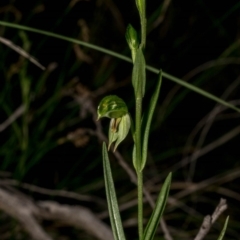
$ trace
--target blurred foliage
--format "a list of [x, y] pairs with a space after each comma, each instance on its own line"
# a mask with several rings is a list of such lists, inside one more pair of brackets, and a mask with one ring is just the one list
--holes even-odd
[[[126, 101], [131, 112], [134, 106], [133, 91], [131, 84], [131, 65], [102, 53], [77, 45], [34, 33], [26, 32], [0, 26], [0, 35], [27, 51], [47, 68], [43, 71], [2, 43], [0, 45], [0, 90], [0, 127], [1, 131], [0, 160], [1, 178], [11, 177], [20, 181], [51, 189], [63, 189], [96, 197], [99, 201], [84, 201], [80, 203], [99, 213], [104, 212], [106, 208], [105, 197], [101, 153], [102, 139], [99, 138], [99, 127], [96, 123], [95, 111], [100, 99], [107, 94], [117, 94]], [[211, 214], [221, 197], [227, 198], [229, 208], [213, 227], [206, 239], [216, 239], [223, 225], [226, 215], [230, 215], [229, 226], [226, 233], [226, 239], [239, 239], [239, 200], [240, 169], [239, 158], [239, 114], [223, 108], [216, 114], [212, 124], [201, 133], [206, 123], [206, 116], [215, 115], [212, 111], [217, 104], [164, 79], [154, 120], [149, 147], [149, 156], [144, 178], [146, 186], [153, 195], [157, 195], [163, 180], [169, 171], [173, 171], [173, 182], [170, 196], [178, 200], [179, 204], [169, 204], [165, 212], [165, 219], [175, 240], [192, 239], [201, 225], [204, 215]], [[147, 1], [148, 31], [146, 50], [146, 63], [192, 83], [218, 96], [239, 105], [240, 25], [240, 1], [233, 0], [218, 2], [200, 0], [194, 1], [179, 1], [173, 0], [164, 12], [165, 5], [168, 1]], [[130, 56], [125, 39], [125, 28], [129, 22], [139, 29], [138, 17], [134, 1], [107, 0], [71, 1], [50, 1], [42, 0], [26, 2], [5, 0], [0, 2], [0, 16], [2, 20], [16, 23], [57, 33], [92, 43], [126, 55]], [[136, 200], [136, 190], [134, 185], [112, 155], [112, 165], [120, 205]], [[121, 212], [129, 239], [136, 238], [136, 205], [131, 205]], [[24, 234], [19, 238], [19, 225], [1, 213], [0, 218], [1, 234], [11, 231], [6, 239], [24, 239]], [[92, 239], [85, 234], [70, 228], [63, 228], [46, 223], [47, 229], [69, 239]], [[132, 142], [130, 136], [118, 149], [126, 161], [131, 165]], [[22, 190], [38, 199], [51, 199], [70, 204], [78, 204], [78, 201]], [[150, 98], [157, 78], [154, 74], [148, 72], [147, 90], [145, 98]], [[207, 145], [223, 140], [209, 152], [202, 151]], [[197, 158], [195, 164], [182, 163], [188, 156]], [[10, 116], [16, 116], [16, 110], [20, 111], [20, 116], [5, 127], [5, 123], [10, 121]], [[102, 120], [103, 132], [107, 134], [107, 121]], [[144, 215], [150, 214], [150, 208], [146, 203]], [[184, 190], [193, 187], [193, 191], [184, 194]], [[198, 149], [201, 154], [197, 157], [192, 155]], [[225, 135], [235, 128], [230, 137]]]

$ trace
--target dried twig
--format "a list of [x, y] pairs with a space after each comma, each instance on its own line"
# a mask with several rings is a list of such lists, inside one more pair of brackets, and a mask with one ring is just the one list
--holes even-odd
[[5, 179], [0, 181], [0, 185], [4, 186], [11, 185], [9, 186], [14, 186], [29, 190], [30, 191], [35, 192], [46, 195], [52, 196], [56, 196], [73, 199], [80, 201], [90, 202], [94, 202], [100, 204], [105, 204], [105, 201], [104, 201], [100, 198], [96, 196], [85, 195], [78, 193], [68, 191], [64, 190], [59, 190], [44, 188], [31, 184], [27, 183], [23, 183], [13, 179]]
[[[208, 115], [208, 116], [203, 118], [205, 119], [200, 121], [202, 122], [203, 120], [203, 127], [196, 145], [196, 149], [200, 149], [203, 145], [207, 136], [207, 135], [219, 113], [225, 109], [220, 104], [216, 104], [216, 105], [213, 109]], [[233, 91], [237, 88], [240, 83], [240, 75], [236, 80], [231, 83], [224, 92], [221, 97], [221, 99], [227, 100], [227, 99]], [[196, 166], [198, 155], [195, 154], [194, 153], [190, 159], [190, 165], [188, 177], [188, 181], [192, 180], [192, 178], [194, 174]], [[206, 117], [206, 122], [205, 120]]]
[[41, 210], [41, 216], [45, 219], [61, 221], [67, 225], [74, 226], [78, 228], [82, 229], [90, 234], [96, 238], [102, 240], [113, 240], [113, 236], [111, 231], [107, 225], [99, 220], [96, 215], [92, 213], [89, 209], [80, 206], [76, 206], [62, 205], [56, 202], [50, 201], [43, 201], [38, 203]]
[[221, 174], [217, 176], [212, 177], [196, 184], [192, 184], [185, 189], [181, 191], [180, 191], [174, 195], [174, 198], [179, 199], [187, 196], [197, 191], [199, 191], [215, 184], [221, 185], [219, 184], [223, 183], [228, 182], [240, 177], [240, 168], [238, 168], [229, 171], [223, 175]]
[[[222, 136], [217, 139], [218, 140], [213, 141], [207, 145], [202, 148], [203, 149], [196, 150], [193, 154], [197, 155], [198, 158], [203, 156], [208, 153], [221, 146], [231, 140], [235, 137], [240, 133], [240, 127], [238, 126], [237, 126]], [[167, 174], [165, 173], [171, 171], [176, 171], [181, 168], [187, 165], [191, 162], [190, 159], [191, 158], [187, 156], [181, 160], [182, 161], [175, 164], [168, 169], [167, 168], [163, 175]], [[192, 157], [193, 160], [191, 161], [196, 161], [194, 160], [197, 159]]]
[[24, 202], [18, 197], [14, 194], [12, 194], [5, 190], [1, 189], [0, 190], [0, 209], [2, 210], [15, 219], [19, 221], [25, 230], [31, 237], [31, 239], [36, 240], [52, 240], [52, 239], [42, 228], [36, 220], [34, 216], [38, 211], [38, 210], [31, 201]]
[[[240, 58], [235, 58], [229, 57], [231, 58], [221, 58], [216, 60], [212, 60], [202, 64], [197, 67], [182, 77], [180, 78], [187, 82], [192, 78], [198, 74], [209, 69], [214, 67], [228, 65], [232, 64], [236, 64], [239, 65], [240, 63]], [[177, 83], [168, 93], [164, 100], [163, 101], [161, 109], [161, 115], [164, 116], [167, 109], [172, 100], [176, 95], [178, 91], [183, 87]]]
[[22, 105], [16, 109], [4, 122], [0, 124], [0, 132], [4, 131], [8, 126], [12, 124], [15, 120], [23, 114], [25, 110], [25, 106], [23, 105]]
[[158, 17], [148, 28], [148, 32], [152, 31], [154, 29], [160, 25], [163, 21], [165, 19], [166, 13], [170, 5], [171, 1], [172, 0], [164, 0], [163, 4], [162, 5], [161, 11]]
[[102, 240], [113, 240], [112, 232], [109, 227], [98, 218], [93, 212], [86, 208], [81, 206], [62, 205], [56, 202], [50, 201], [42, 201], [37, 203], [30, 199], [29, 197], [13, 188], [6, 189], [0, 188], [0, 209], [18, 221], [33, 240], [53, 240], [44, 230], [36, 219], [44, 219], [56, 221], [61, 222], [67, 225], [75, 227], [83, 230], [91, 235], [97, 239]]
[[227, 208], [226, 200], [224, 199], [220, 199], [220, 201], [218, 205], [212, 215], [207, 215], [204, 219], [200, 229], [198, 233], [194, 239], [195, 240], [202, 240], [207, 234], [214, 223], [217, 219]]
[[4, 44], [18, 53], [40, 68], [40, 69], [45, 70], [46, 68], [41, 64], [33, 57], [23, 49], [20, 47], [16, 45], [9, 40], [5, 38], [1, 37], [0, 38], [0, 42]]

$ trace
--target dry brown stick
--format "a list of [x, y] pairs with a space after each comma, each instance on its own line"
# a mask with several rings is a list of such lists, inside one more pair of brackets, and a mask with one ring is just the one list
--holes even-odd
[[227, 172], [227, 174], [215, 176], [200, 182], [197, 184], [192, 184], [184, 190], [180, 191], [173, 196], [176, 199], [180, 199], [189, 195], [197, 191], [199, 191], [215, 184], [219, 184], [231, 181], [234, 181], [232, 180], [240, 177], [240, 168], [238, 168]]
[[[207, 136], [207, 135], [213, 124], [218, 115], [221, 111], [223, 109], [221, 105], [217, 103], [216, 105], [210, 112], [207, 116], [206, 122], [204, 122], [204, 124], [198, 140], [195, 147], [197, 148], [195, 149], [200, 149], [203, 145]], [[231, 83], [224, 92], [221, 97], [221, 99], [226, 100], [229, 96], [237, 87], [240, 83], [240, 76], [238, 76], [236, 80]], [[196, 164], [198, 156], [193, 154], [191, 158], [190, 159], [190, 164], [188, 177], [188, 181], [192, 180], [192, 178], [194, 174], [196, 166]]]
[[56, 202], [50, 201], [43, 201], [38, 203], [41, 210], [40, 212], [42, 217], [46, 219], [60, 221], [68, 225], [76, 227], [82, 229], [87, 232], [91, 235], [98, 239], [103, 240], [113, 240], [113, 236], [111, 231], [108, 226], [104, 223], [100, 221], [95, 214], [94, 214], [88, 209], [84, 207], [77, 206], [61, 205]]
[[12, 194], [5, 190], [0, 188], [0, 209], [15, 219], [19, 221], [25, 230], [30, 235], [31, 239], [36, 240], [52, 240], [52, 238], [46, 233], [35, 219], [33, 214], [38, 212], [37, 208], [29, 201], [25, 202], [23, 202], [21, 198], [18, 197], [14, 194]]
[[163, 4], [162, 5], [161, 11], [158, 17], [152, 24], [152, 25], [149, 26], [147, 30], [149, 34], [149, 32], [150, 32], [161, 24], [165, 18], [166, 13], [170, 5], [171, 1], [172, 0], [164, 0]]
[[45, 70], [46, 68], [42, 65], [33, 57], [23, 49], [20, 47], [16, 45], [9, 40], [5, 38], [1, 37], [0, 38], [0, 42], [1, 42], [18, 53], [22, 56], [26, 58], [31, 62], [40, 68], [40, 69]]
[[67, 225], [71, 226], [76, 227], [83, 230], [97, 239], [102, 240], [113, 240], [111, 229], [97, 217], [97, 215], [92, 212], [88, 209], [84, 207], [77, 205], [79, 206], [62, 205], [56, 202], [50, 201], [43, 201], [36, 203], [29, 198], [29, 197], [15, 189], [11, 187], [7, 189], [0, 188], [0, 209], [18, 221], [33, 240], [52, 240], [42, 228], [38, 222], [36, 221], [36, 217], [40, 219], [54, 220], [65, 223]]
[[218, 205], [212, 215], [207, 215], [204, 219], [202, 224], [198, 233], [194, 239], [195, 240], [202, 240], [207, 234], [214, 223], [218, 218], [227, 208], [226, 200], [224, 199], [220, 199], [220, 201]]
[[26, 183], [23, 183], [13, 179], [5, 179], [0, 181], [0, 185], [4, 186], [8, 185], [12, 186], [16, 186], [21, 188], [26, 189], [30, 191], [35, 192], [46, 195], [55, 196], [59, 196], [67, 198], [75, 199], [79, 201], [81, 201], [94, 202], [103, 204], [106, 202], [99, 198], [100, 197], [94, 196], [86, 195], [68, 191], [64, 190], [57, 190], [44, 188], [34, 185]]
[[[199, 156], [197, 157], [201, 157], [206, 154], [226, 143], [236, 136], [240, 133], [240, 127], [238, 126], [237, 126], [225, 134], [214, 141], [205, 146], [201, 149], [197, 150], [192, 154], [195, 154]], [[189, 164], [190, 162], [190, 157], [187, 156], [181, 160], [182, 161], [175, 164], [170, 168], [166, 170], [163, 175], [167, 174], [165, 173], [171, 171], [176, 171], [181, 168]]]
[[123, 18], [123, 14], [122, 16], [121, 12], [115, 3], [115, 1], [111, 0], [105, 0], [103, 1], [111, 13], [113, 17], [114, 21], [114, 23], [119, 31], [122, 33], [120, 34], [125, 34], [125, 26]]
[[20, 105], [6, 120], [2, 123], [0, 125], [0, 132], [4, 131], [7, 127], [11, 125], [15, 120], [23, 114], [25, 110], [25, 106], [24, 105]]
[[[213, 67], [222, 66], [231, 64], [235, 64], [239, 65], [240, 63], [240, 58], [235, 58], [229, 57], [231, 58], [223, 58], [215, 60], [212, 60], [204, 63], [195, 68], [181, 78], [182, 79], [187, 82], [192, 78], [198, 74]], [[168, 93], [167, 95], [163, 101], [161, 108], [162, 112], [162, 116], [164, 116], [166, 111], [166, 110], [174, 97], [175, 97], [177, 93], [181, 88], [182, 86], [178, 84], [176, 84]]]

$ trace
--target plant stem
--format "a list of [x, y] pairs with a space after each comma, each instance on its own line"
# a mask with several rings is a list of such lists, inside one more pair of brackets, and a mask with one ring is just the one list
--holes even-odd
[[142, 98], [137, 96], [136, 97], [136, 124], [135, 122], [136, 130], [136, 136], [135, 134], [136, 140], [135, 138], [136, 144], [136, 150], [137, 168], [137, 172], [139, 173], [141, 170], [141, 163], [142, 159], [141, 152], [141, 127], [142, 103]]
[[138, 183], [138, 228], [139, 236], [139, 240], [142, 240], [143, 236], [143, 175], [141, 171], [137, 173]]
[[[142, 163], [142, 148], [141, 131], [142, 109], [142, 99], [143, 95], [141, 90], [141, 95], [138, 91], [136, 98], [136, 140], [135, 138], [136, 144], [136, 155], [137, 165], [138, 191], [138, 222], [139, 240], [143, 240], [143, 182]], [[146, 9], [146, 4], [145, 0], [140, 0], [141, 2], [141, 11], [139, 8], [141, 27], [141, 42], [140, 46], [141, 50], [145, 47], [146, 41], [146, 19], [145, 15]], [[141, 81], [145, 82], [145, 79], [140, 79], [138, 80]], [[145, 74], [144, 77], [145, 78]]]
[[141, 26], [141, 48], [143, 49], [145, 47], [146, 43], [146, 16], [145, 18], [146, 12], [146, 4], [145, 0], [142, 0], [142, 11], [140, 16]]
[[141, 240], [143, 236], [143, 178], [141, 170], [142, 155], [141, 152], [141, 124], [142, 104], [142, 98], [137, 96], [136, 97], [136, 136], [135, 134], [136, 140], [135, 138], [136, 150], [137, 169], [138, 187], [138, 223], [139, 239]]

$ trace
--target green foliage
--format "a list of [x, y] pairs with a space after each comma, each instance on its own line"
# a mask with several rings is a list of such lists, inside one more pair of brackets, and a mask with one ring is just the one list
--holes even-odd
[[156, 204], [150, 219], [149, 220], [144, 232], [144, 236], [143, 239], [146, 240], [153, 240], [160, 221], [160, 219], [163, 214], [167, 201], [171, 184], [171, 179], [172, 175], [170, 172], [164, 183], [159, 194]]
[[[58, 34], [33, 28], [26, 26], [11, 23], [2, 21], [0, 21], [0, 25], [14, 28], [24, 30], [41, 34], [49, 36], [55, 38], [64, 40], [69, 42], [76, 43], [89, 48], [105, 53], [125, 61], [128, 62], [133, 62], [130, 58], [123, 55], [107, 49], [88, 43]], [[212, 100], [223, 105], [232, 109], [240, 113], [240, 109], [231, 104], [216, 96], [198, 87], [184, 81], [183, 80], [163, 71], [162, 74], [163, 77], [180, 85], [186, 88]], [[146, 69], [154, 73], [159, 74], [159, 69], [146, 65]]]
[[225, 221], [223, 228], [217, 240], [223, 240], [227, 227], [229, 218], [229, 216], [228, 216]]
[[[171, 180], [171, 173], [167, 178], [161, 190], [151, 217], [143, 234], [143, 184], [142, 172], [146, 163], [148, 139], [152, 117], [160, 91], [162, 76], [160, 71], [158, 84], [156, 89], [150, 102], [149, 111], [147, 115], [147, 121], [146, 126], [142, 126], [142, 100], [145, 94], [146, 80], [145, 59], [142, 50], [145, 44], [145, 34], [146, 30], [145, 21], [145, 0], [140, 0], [136, 2], [140, 14], [142, 35], [141, 46], [137, 48], [138, 44], [136, 38], [136, 32], [131, 26], [127, 28], [126, 38], [132, 53], [133, 65], [132, 83], [134, 88], [136, 109], [135, 125], [136, 127], [133, 133], [134, 146], [133, 149], [133, 165], [135, 168], [138, 180], [137, 186], [138, 188], [138, 231], [140, 240], [152, 240], [154, 236], [166, 204], [169, 192]], [[108, 96], [101, 101], [98, 108], [98, 116], [107, 116], [112, 118], [109, 130], [109, 148], [113, 141], [117, 140], [114, 150], [115, 150], [119, 142], [121, 142], [125, 137], [130, 127], [130, 118], [129, 116], [125, 127], [121, 128], [124, 118], [127, 114], [123, 111], [127, 109], [121, 99], [114, 96]], [[112, 178], [110, 167], [105, 165], [108, 160], [106, 146], [103, 144], [103, 150], [104, 172], [107, 195], [108, 207], [115, 240], [119, 239], [123, 239], [124, 235], [120, 218], [120, 214], [117, 205], [117, 201]], [[141, 132], [144, 131], [144, 140], [142, 145], [141, 136]]]
[[106, 191], [107, 200], [108, 204], [108, 208], [111, 222], [112, 229], [114, 237], [115, 240], [125, 240], [125, 237], [123, 229], [120, 215], [118, 205], [117, 199], [115, 191], [114, 182], [112, 176], [108, 155], [105, 142], [104, 144], [103, 142], [103, 162], [104, 176]]
[[[146, 121], [146, 125], [144, 128], [145, 130], [143, 139], [142, 154], [142, 159], [141, 170], [143, 170], [145, 166], [147, 159], [148, 145], [148, 141], [150, 130], [153, 114], [155, 109], [160, 92], [161, 85], [162, 81], [162, 71], [160, 70], [158, 81], [157, 85], [150, 101], [149, 109], [148, 112], [145, 113], [144, 118], [145, 118], [147, 119]], [[144, 119], [143, 122], [143, 123], [145, 122]]]
[[[222, 99], [201, 89], [203, 87], [216, 94], [215, 89], [211, 87], [209, 79], [214, 77], [218, 78], [217, 84], [211, 86], [216, 86], [221, 85], [221, 76], [224, 76], [223, 67], [219, 67], [211, 71], [207, 69], [195, 77], [191, 82], [187, 82], [186, 79], [181, 79], [155, 68], [146, 65], [143, 53], [143, 48], [146, 43], [146, 31], [145, 27], [146, 23], [145, 15], [145, 5], [144, 1], [136, 1], [140, 13], [141, 27], [141, 42], [139, 46], [136, 30], [129, 26], [126, 34], [126, 38], [132, 55], [132, 59], [122, 54], [118, 54], [116, 49], [113, 51], [73, 38], [67, 37], [62, 34], [56, 34], [57, 30], [45, 31], [5, 21], [0, 21], [0, 25], [22, 30], [11, 41], [21, 40], [21, 44], [26, 51], [30, 52], [35, 50], [28, 47], [31, 43], [28, 35], [32, 32], [55, 38], [55, 40], [61, 39], [71, 44], [66, 48], [64, 64], [61, 66], [60, 73], [56, 76], [51, 76], [51, 72], [47, 70], [43, 73], [38, 70], [35, 70], [33, 66], [24, 61], [17, 75], [9, 76], [10, 68], [5, 60], [8, 55], [9, 50], [2, 51], [1, 71], [5, 73], [3, 79], [6, 80], [2, 89], [0, 98], [1, 102], [1, 114], [2, 118], [6, 119], [11, 116], [18, 107], [22, 107], [22, 113], [3, 134], [0, 152], [1, 160], [1, 171], [14, 171], [16, 179], [27, 179], [28, 174], [34, 178], [29, 178], [31, 182], [42, 183], [34, 174], [34, 168], [36, 172], [42, 171], [45, 179], [46, 173], [52, 171], [51, 175], [54, 180], [51, 186], [55, 188], [73, 189], [77, 191], [96, 193], [101, 195], [101, 189], [103, 189], [103, 182], [100, 171], [90, 180], [86, 176], [92, 175], [89, 172], [95, 172], [95, 169], [99, 169], [100, 160], [96, 150], [96, 138], [82, 150], [72, 153], [72, 147], [65, 158], [68, 160], [70, 155], [77, 156], [74, 162], [67, 160], [69, 168], [61, 175], [58, 170], [59, 159], [64, 151], [60, 151], [70, 144], [70, 140], [66, 138], [66, 134], [79, 127], [83, 126], [79, 117], [79, 106], [72, 104], [72, 96], [67, 98], [63, 96], [71, 87], [69, 83], [72, 75], [79, 76], [78, 70], [84, 63], [74, 58], [72, 54], [72, 43], [81, 44], [83, 52], [87, 52], [86, 49], [93, 49], [120, 59], [134, 64], [134, 68], [132, 78], [135, 95], [141, 98], [145, 96], [146, 106], [143, 110], [138, 108], [137, 118], [131, 126], [134, 140], [126, 141], [126, 147], [122, 145], [123, 154], [128, 160], [129, 156], [126, 149], [130, 146], [133, 147], [133, 165], [140, 179], [138, 188], [141, 188], [141, 180], [144, 168], [148, 163], [147, 173], [147, 177], [157, 179], [161, 182], [163, 181], [162, 177], [165, 176], [165, 172], [157, 172], [160, 161], [164, 167], [164, 171], [168, 171], [168, 164], [170, 157], [175, 161], [179, 161], [179, 154], [185, 154], [182, 145], [174, 145], [179, 136], [173, 134], [176, 129], [171, 129], [171, 125], [165, 124], [164, 129], [169, 132], [161, 131], [161, 137], [159, 134], [160, 119], [169, 116], [177, 110], [177, 106], [181, 106], [181, 113], [179, 117], [187, 113], [182, 110], [182, 106], [186, 101], [191, 102], [187, 96], [190, 92], [195, 92], [203, 96], [232, 109], [238, 112], [240, 111], [237, 105], [230, 104], [227, 99]], [[110, 117], [111, 121], [109, 129], [109, 147], [115, 142], [114, 150], [117, 148], [118, 144], [124, 140], [129, 129], [131, 117], [127, 114], [133, 105], [131, 97], [127, 96], [126, 100], [127, 104], [117, 106], [116, 112], [113, 105], [109, 104], [114, 108], [101, 109], [98, 113], [99, 118], [104, 116]], [[113, 214], [119, 215], [117, 223], [112, 216], [111, 221], [116, 239], [122, 239], [124, 235], [123, 230], [118, 233], [118, 226], [122, 226], [118, 208], [116, 194], [114, 188], [106, 147], [106, 145], [103, 150], [104, 169], [108, 171], [105, 175], [106, 185], [110, 189], [107, 195], [110, 202], [109, 208]], [[96, 92], [95, 88], [103, 85], [119, 63], [121, 74], [126, 65], [122, 66], [118, 61], [112, 60], [106, 66], [101, 58], [102, 65], [95, 62], [95, 74], [95, 79], [91, 86], [91, 98], [93, 97], [96, 104], [101, 94], [105, 94], [110, 90]], [[163, 107], [159, 101], [157, 106], [161, 84], [162, 76], [164, 80], [169, 80], [173, 83], [166, 83], [167, 87], [172, 86], [167, 84], [177, 83], [180, 86], [184, 86], [184, 91], [174, 95], [173, 101], [168, 105], [166, 114], [162, 114]], [[191, 219], [195, 224], [190, 223], [189, 216], [186, 220], [184, 214], [179, 214], [172, 212], [169, 216], [170, 222], [179, 220], [183, 225], [183, 229], [193, 225], [196, 226], [195, 222], [201, 221], [202, 217], [196, 214]], [[153, 234], [157, 227], [159, 218], [164, 210], [161, 206], [161, 214], [156, 214], [157, 209], [152, 214], [151, 220], [155, 214], [158, 215], [149, 227], [150, 219], [144, 232], [149, 238], [153, 238]], [[152, 148], [157, 148], [162, 149], [148, 155], [149, 149], [148, 143], [150, 134], [153, 129], [153, 140], [157, 133], [160, 139], [158, 143], [154, 143]], [[182, 68], [176, 64], [167, 61], [166, 55], [158, 57], [164, 66], [164, 70], [172, 72], [174, 68]], [[150, 43], [147, 47], [147, 62], [151, 62], [151, 58], [156, 59], [155, 48], [160, 47], [155, 44]], [[120, 171], [116, 171], [114, 182], [122, 186], [128, 186], [127, 181], [123, 176]], [[150, 74], [146, 85], [145, 66], [147, 71], [159, 74], [157, 84], [153, 83]], [[38, 170], [45, 160], [49, 165], [48, 156], [49, 154], [52, 162], [56, 161], [54, 169], [49, 169], [48, 165], [44, 166], [44, 170]], [[178, 53], [180, 48], [175, 48], [185, 36], [178, 36], [173, 47], [174, 57], [178, 58]], [[154, 16], [150, 16], [152, 20], [150, 23], [156, 21], [161, 13], [161, 5], [158, 5], [158, 13]], [[142, 225], [142, 213], [145, 217], [150, 216], [147, 205], [146, 212], [139, 213], [140, 217], [139, 224]], [[41, 51], [48, 53], [42, 40], [38, 45]], [[218, 239], [223, 239], [227, 224], [228, 218]], [[232, 54], [238, 56], [237, 51], [239, 47], [238, 43], [233, 43], [233, 46], [236, 51]], [[221, 19], [215, 19], [219, 29], [223, 27]], [[180, 200], [181, 204], [189, 206], [188, 202], [189, 198]], [[172, 147], [171, 143], [166, 135], [172, 135], [174, 139]], [[191, 239], [191, 231], [188, 235], [183, 235], [182, 239]], [[210, 106], [204, 104], [199, 107], [199, 111]], [[216, 186], [216, 191], [224, 193], [224, 189]], [[161, 91], [161, 101], [165, 96], [167, 92]], [[228, 57], [230, 51], [230, 47], [223, 55]], [[232, 77], [227, 71], [227, 83]], [[115, 196], [115, 202], [111, 202], [111, 195]], [[112, 46], [119, 46], [112, 39]], [[31, 71], [32, 67], [37, 74], [32, 75]], [[186, 70], [184, 69], [176, 74], [181, 75]], [[207, 200], [203, 197], [198, 200], [204, 202]], [[136, 151], [136, 141], [138, 145], [138, 157]], [[160, 112], [153, 118], [154, 111]], [[134, 196], [135, 191], [126, 194]], [[180, 235], [185, 230], [180, 229], [178, 233]], [[178, 124], [178, 118], [174, 119], [175, 124]], [[194, 150], [195, 146], [191, 146], [190, 152]], [[235, 224], [233, 228], [237, 229], [239, 225]], [[55, 149], [58, 154], [51, 154]], [[182, 173], [179, 173], [179, 178], [182, 179]], [[161, 236], [156, 236], [156, 239], [162, 239]], [[122, 125], [123, 121], [126, 117], [126, 123]], [[71, 62], [72, 67], [65, 63]], [[236, 4], [233, 9], [239, 9]], [[155, 46], [154, 50], [150, 50], [152, 46]], [[85, 78], [81, 75], [81, 82]], [[53, 87], [49, 88], [49, 81]], [[207, 86], [202, 85], [209, 81]], [[154, 89], [151, 93], [151, 89], [154, 84]], [[216, 226], [218, 233], [220, 227]], [[201, 170], [197, 175], [202, 175]], [[124, 189], [117, 188], [120, 192]], [[224, 36], [230, 36], [226, 32]], [[91, 121], [87, 118], [87, 124]], [[149, 155], [149, 163], [146, 162]], [[94, 113], [92, 118], [96, 119]], [[141, 195], [139, 203], [141, 206]], [[95, 40], [91, 38], [91, 43]], [[191, 64], [186, 61], [186, 65]], [[175, 65], [172, 69], [170, 65]], [[136, 129], [132, 126], [136, 124]], [[131, 216], [135, 215], [131, 211]], [[191, 108], [187, 111], [192, 112]], [[167, 193], [164, 198], [166, 201]], [[115, 88], [111, 89], [117, 92]], [[119, 117], [114, 114], [120, 114]], [[136, 137], [136, 131], [139, 135]], [[186, 174], [186, 168], [183, 174]], [[22, 21], [26, 25], [26, 21]], [[38, 56], [37, 52], [34, 56]], [[228, 151], [224, 151], [224, 155]], [[231, 162], [228, 157], [228, 162]]]

